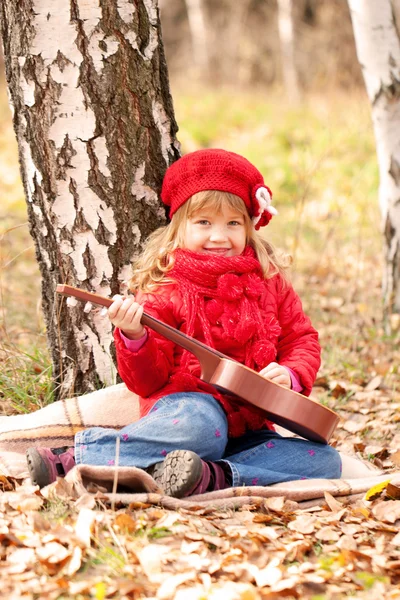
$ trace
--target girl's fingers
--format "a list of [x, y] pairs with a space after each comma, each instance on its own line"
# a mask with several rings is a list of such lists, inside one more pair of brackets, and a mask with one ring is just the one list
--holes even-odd
[[143, 313], [143, 306], [139, 305], [137, 305], [137, 309], [133, 319], [135, 325], [139, 325], [140, 324]]
[[143, 314], [143, 307], [137, 303], [133, 303], [130, 307], [126, 313], [125, 317], [121, 322], [113, 321], [124, 333], [127, 337], [134, 336], [130, 339], [135, 339], [140, 336], [144, 334], [144, 328], [141, 323], [141, 319]]
[[291, 380], [288, 371], [277, 363], [271, 363], [259, 372], [264, 377], [273, 382], [291, 388]]
[[121, 296], [117, 295], [113, 297], [114, 303], [109, 307], [108, 312], [110, 319], [116, 319], [120, 320], [124, 319], [127, 312], [131, 305], [135, 303], [134, 298], [124, 298]]
[[279, 363], [270, 363], [270, 364], [263, 368], [260, 372], [261, 375], [269, 378], [272, 373], [277, 369], [279, 370], [282, 368], [277, 364]]
[[275, 368], [281, 369], [280, 365], [279, 364], [275, 362], [272, 362], [267, 365], [267, 366], [263, 368], [261, 372], [266, 374], [272, 372]]
[[[137, 303], [135, 302], [131, 302], [129, 306], [127, 306], [126, 311], [123, 318], [124, 322], [135, 324], [139, 324], [140, 322], [141, 315], [143, 311], [142, 307]], [[139, 311], [140, 316], [138, 320], [137, 315]], [[121, 309], [122, 310], [126, 309], [125, 308], [124, 304]], [[140, 313], [140, 308], [141, 310], [141, 314]]]
[[113, 304], [109, 307], [108, 312], [110, 319], [113, 319], [116, 315], [118, 311], [122, 304], [123, 300], [122, 296], [118, 295], [116, 295], [112, 298], [113, 300]]

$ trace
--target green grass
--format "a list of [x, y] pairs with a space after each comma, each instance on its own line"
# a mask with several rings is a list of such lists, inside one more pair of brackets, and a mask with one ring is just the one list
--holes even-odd
[[43, 407], [53, 401], [52, 369], [48, 354], [35, 347], [35, 354], [29, 354], [20, 348], [3, 345], [2, 349], [4, 354], [0, 376], [0, 400], [14, 412], [23, 413], [28, 413], [35, 409]]

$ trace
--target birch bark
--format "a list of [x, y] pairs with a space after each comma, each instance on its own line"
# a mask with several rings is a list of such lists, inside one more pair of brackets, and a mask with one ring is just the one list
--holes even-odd
[[281, 50], [282, 64], [282, 68], [284, 84], [287, 95], [290, 100], [297, 103], [301, 97], [295, 58], [295, 45], [293, 19], [293, 0], [278, 0], [278, 26]]
[[201, 72], [208, 75], [209, 71], [209, 59], [207, 33], [205, 21], [204, 9], [202, 0], [185, 0], [185, 3], [187, 12], [192, 44], [194, 61], [195, 66], [200, 69]]
[[354, 31], [358, 59], [362, 68], [365, 84], [372, 108], [372, 117], [375, 135], [380, 177], [379, 198], [384, 236], [384, 254], [385, 258], [383, 284], [384, 316], [388, 327], [390, 323], [391, 315], [400, 313], [400, 40], [392, 3], [388, 0], [348, 0]]
[[165, 221], [165, 213], [159, 202], [158, 194], [165, 168], [179, 156], [175, 122], [164, 55], [156, 0], [22, 0], [3, 0], [0, 4], [0, 22], [8, 84], [31, 231], [42, 276], [42, 299], [49, 343], [60, 396], [82, 393], [115, 382], [116, 372], [112, 358], [112, 331], [108, 319], [100, 317], [98, 309], [85, 314], [82, 310], [68, 309], [55, 298], [55, 283], [64, 282], [106, 295], [119, 292], [130, 273], [130, 262], [139, 251], [148, 234]]

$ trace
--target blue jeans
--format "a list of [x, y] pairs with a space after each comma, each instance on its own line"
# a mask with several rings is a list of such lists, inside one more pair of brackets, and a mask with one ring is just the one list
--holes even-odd
[[77, 463], [96, 465], [115, 465], [116, 439], [120, 438], [119, 465], [146, 468], [162, 460], [169, 452], [179, 449], [191, 450], [205, 460], [217, 462], [221, 461], [229, 465], [232, 473], [232, 486], [270, 485], [276, 483], [299, 479], [320, 478], [339, 478], [341, 471], [341, 460], [337, 451], [331, 446], [296, 438], [284, 438], [275, 432], [267, 430], [248, 432], [242, 437], [228, 439], [227, 418], [221, 406], [215, 398], [208, 394], [186, 392], [169, 395], [158, 400], [148, 415], [118, 431], [97, 427], [79, 432], [75, 437], [75, 459]]

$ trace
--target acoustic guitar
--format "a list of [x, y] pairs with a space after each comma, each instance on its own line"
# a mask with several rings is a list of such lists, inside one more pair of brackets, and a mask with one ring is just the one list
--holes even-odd
[[[338, 423], [340, 418], [335, 412], [313, 400], [285, 387], [268, 380], [249, 368], [172, 327], [143, 312], [141, 323], [180, 346], [194, 354], [200, 362], [201, 368], [201, 379], [206, 382], [227, 393], [233, 394], [257, 407], [264, 412], [266, 418], [296, 434], [309, 440], [327, 444]], [[56, 288], [57, 293], [74, 297], [81, 301], [108, 307], [114, 302], [109, 298], [67, 285], [59, 284]]]

